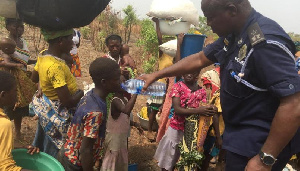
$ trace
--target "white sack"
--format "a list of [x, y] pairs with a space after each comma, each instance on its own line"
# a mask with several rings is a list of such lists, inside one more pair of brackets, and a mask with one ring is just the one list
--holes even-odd
[[160, 50], [164, 52], [162, 53], [164, 53], [172, 57], [175, 57], [176, 56], [177, 46], [177, 39], [173, 40], [172, 40], [165, 43], [159, 46]]
[[197, 9], [194, 5], [190, 0], [153, 0], [150, 10], [151, 11], [147, 14], [150, 16], [160, 18], [168, 18], [172, 17], [177, 18], [182, 18], [183, 21], [186, 21], [197, 26], [198, 26], [199, 22], [199, 14]]

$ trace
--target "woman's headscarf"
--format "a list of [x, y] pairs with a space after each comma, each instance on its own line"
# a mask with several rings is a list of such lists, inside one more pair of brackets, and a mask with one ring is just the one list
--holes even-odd
[[53, 40], [54, 39], [60, 37], [68, 36], [69, 35], [73, 35], [74, 31], [73, 33], [73, 29], [63, 30], [55, 31], [43, 29], [41, 29], [41, 32], [44, 37], [45, 41]]

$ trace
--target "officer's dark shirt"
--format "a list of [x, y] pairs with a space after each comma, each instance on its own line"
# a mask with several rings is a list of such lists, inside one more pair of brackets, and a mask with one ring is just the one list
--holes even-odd
[[[232, 152], [248, 157], [252, 157], [258, 153], [265, 141], [269, 133], [272, 121], [279, 104], [279, 98], [288, 96], [300, 91], [300, 78], [296, 72], [295, 61], [281, 49], [274, 45], [268, 44], [264, 41], [254, 46], [254, 53], [250, 56], [243, 79], [260, 88], [264, 88], [268, 90], [267, 92], [260, 92], [247, 87], [243, 84], [238, 82], [230, 75], [230, 71], [240, 72], [242, 66], [236, 58], [242, 46], [247, 45], [247, 54], [252, 48], [247, 31], [248, 27], [257, 22], [264, 35], [266, 40], [272, 40], [280, 42], [290, 49], [290, 51], [295, 55], [295, 47], [289, 36], [285, 32], [277, 23], [263, 16], [253, 9], [253, 10], [246, 23], [240, 36], [230, 35], [226, 38], [229, 42], [225, 43], [225, 38], [221, 38], [203, 50], [205, 55], [213, 62], [219, 62], [221, 67], [221, 100], [224, 120], [225, 122], [225, 130], [223, 144], [223, 148]], [[300, 151], [300, 130], [291, 142], [292, 149], [296, 152]]]

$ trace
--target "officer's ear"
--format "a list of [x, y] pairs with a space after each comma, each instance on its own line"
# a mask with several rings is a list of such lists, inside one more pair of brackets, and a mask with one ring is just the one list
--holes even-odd
[[238, 9], [236, 5], [231, 3], [227, 4], [225, 8], [229, 13], [229, 14], [231, 17], [235, 17], [237, 15], [238, 11]]

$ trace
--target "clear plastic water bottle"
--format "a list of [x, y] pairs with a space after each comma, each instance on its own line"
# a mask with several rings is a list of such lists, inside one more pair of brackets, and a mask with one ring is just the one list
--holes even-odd
[[164, 96], [164, 95], [166, 91], [166, 84], [159, 82], [155, 82], [150, 85], [146, 91], [142, 92], [142, 89], [144, 85], [144, 81], [136, 79], [129, 79], [131, 80], [127, 80], [126, 82], [121, 84], [122, 88], [129, 93], [134, 94], [150, 95], [153, 96]]

